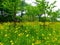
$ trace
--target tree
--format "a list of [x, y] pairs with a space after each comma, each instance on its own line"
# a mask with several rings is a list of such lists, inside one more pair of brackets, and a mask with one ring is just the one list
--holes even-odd
[[27, 6], [26, 7], [26, 15], [28, 15], [30, 17], [31, 21], [34, 21], [36, 14], [37, 16], [36, 11], [37, 13], [36, 7], [29, 5]]
[[3, 0], [0, 0], [0, 7], [1, 15], [3, 15], [3, 4], [2, 6]]
[[[22, 9], [21, 4], [22, 1], [20, 0], [1, 0], [0, 4], [1, 3], [0, 7], [1, 5], [0, 10], [2, 6], [2, 11], [3, 9], [6, 14], [7, 12], [7, 15], [11, 15], [14, 21], [16, 21], [16, 15], [17, 11], [20, 11]], [[5, 14], [4, 15], [5, 17]]]
[[56, 10], [58, 11], [52, 12], [51, 16], [52, 14], [51, 19], [51, 21], [54, 22], [56, 22], [58, 17], [59, 17], [60, 13], [60, 9]]
[[[55, 0], [53, 3], [49, 4], [50, 3], [45, 0], [36, 0], [37, 4], [37, 8], [39, 17], [39, 19], [41, 19], [42, 21], [41, 16], [42, 15], [44, 14], [43, 20], [44, 19], [43, 22], [44, 24], [43, 25], [45, 29], [45, 23], [47, 18], [46, 15], [47, 13], [47, 16], [52, 16], [57, 14], [55, 13], [53, 13], [53, 8], [55, 8], [55, 5], [53, 5], [57, 2]], [[40, 21], [41, 20], [39, 20], [39, 21]]]
[[[55, 0], [53, 3], [49, 4], [49, 2], [47, 2], [44, 0], [36, 0], [38, 4], [37, 3], [37, 7], [39, 11], [37, 12], [40, 12], [41, 16], [42, 14], [46, 15], [45, 14], [52, 16], [51, 15], [53, 11], [53, 8], [57, 7], [54, 5], [56, 2]], [[46, 21], [46, 16], [45, 19]]]

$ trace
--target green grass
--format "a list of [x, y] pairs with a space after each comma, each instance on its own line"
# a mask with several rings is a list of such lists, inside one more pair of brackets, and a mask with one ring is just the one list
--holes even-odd
[[19, 23], [16, 23], [16, 24], [15, 28], [13, 22], [9, 23], [11, 22], [6, 22], [8, 23], [3, 23], [1, 24], [0, 22], [0, 45], [60, 45], [60, 23], [58, 22], [52, 23], [46, 22], [46, 24], [45, 29], [42, 22], [27, 22], [21, 23], [23, 22]]

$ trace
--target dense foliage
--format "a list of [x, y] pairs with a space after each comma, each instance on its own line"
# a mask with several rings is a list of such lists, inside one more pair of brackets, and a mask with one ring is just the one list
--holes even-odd
[[60, 24], [59, 22], [54, 23], [50, 22], [46, 22], [45, 25], [46, 25], [44, 29], [44, 27], [42, 22], [23, 22], [25, 23], [19, 22], [21, 23], [16, 22], [16, 26], [14, 28], [14, 24], [12, 21], [11, 23], [9, 22], [5, 23], [0, 23], [0, 45], [60, 45], [60, 26], [59, 28]]
[[[34, 2], [36, 4], [36, 6], [33, 6], [31, 4], [27, 4], [25, 1], [25, 0], [0, 0], [0, 21], [4, 21], [5, 23], [6, 21], [17, 21], [18, 19], [19, 21], [42, 21], [42, 22], [45, 22], [45, 21], [57, 21], [57, 19], [56, 19], [59, 15], [60, 14], [60, 10], [55, 11], [53, 10], [56, 6], [55, 6], [56, 1], [54, 1], [53, 3], [49, 4], [49, 2], [47, 2], [46, 0], [36, 0], [36, 2]], [[18, 15], [20, 15], [20, 16], [16, 16], [17, 14], [18, 13]], [[44, 14], [44, 17], [41, 16]], [[45, 17], [46, 16], [46, 14], [48, 15], [47, 17]], [[48, 16], [50, 16], [49, 18]], [[25, 10], [25, 13], [24, 13]], [[18, 13], [19, 12], [19, 13]], [[20, 13], [20, 14], [19, 14]], [[30, 19], [29, 19], [30, 18]], [[26, 19], [26, 20], [25, 20]]]

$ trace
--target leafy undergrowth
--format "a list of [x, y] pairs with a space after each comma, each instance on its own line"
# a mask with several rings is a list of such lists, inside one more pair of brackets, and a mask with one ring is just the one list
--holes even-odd
[[52, 22], [46, 22], [44, 27], [42, 22], [23, 22], [25, 23], [19, 22], [21, 23], [16, 22], [15, 28], [13, 22], [9, 23], [11, 22], [6, 22], [8, 23], [0, 23], [0, 45], [60, 45], [60, 23], [58, 22], [50, 23]]

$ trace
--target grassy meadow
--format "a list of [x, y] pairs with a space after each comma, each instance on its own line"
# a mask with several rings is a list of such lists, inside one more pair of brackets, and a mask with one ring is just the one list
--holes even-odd
[[42, 22], [20, 22], [19, 24], [17, 21], [14, 28], [14, 23], [12, 22], [8, 22], [6, 23], [5, 21], [4, 23], [0, 23], [0, 45], [60, 45], [60, 22], [52, 22], [54, 23], [50, 22], [46, 22], [45, 25], [44, 27]]

